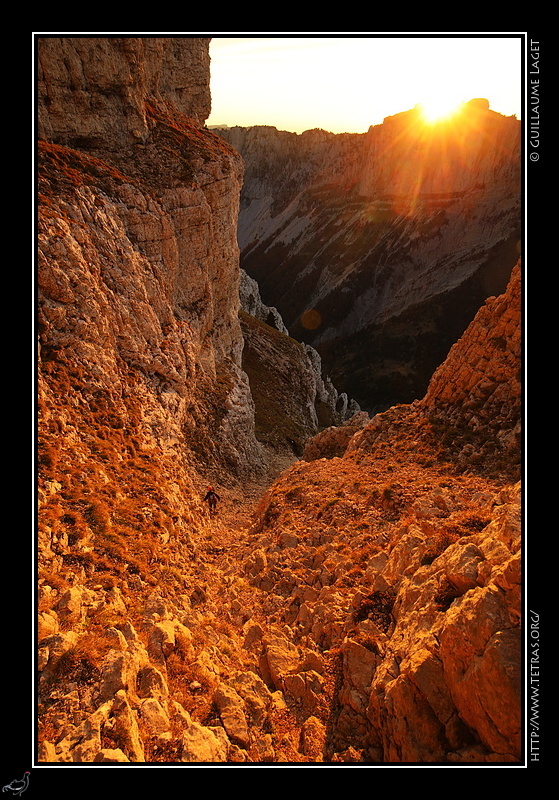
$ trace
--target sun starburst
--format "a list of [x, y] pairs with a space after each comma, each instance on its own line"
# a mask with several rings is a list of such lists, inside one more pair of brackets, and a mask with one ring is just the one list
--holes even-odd
[[461, 109], [464, 103], [458, 102], [454, 99], [449, 99], [441, 97], [418, 104], [424, 121], [429, 124], [435, 124], [442, 121], [447, 120], [455, 116]]

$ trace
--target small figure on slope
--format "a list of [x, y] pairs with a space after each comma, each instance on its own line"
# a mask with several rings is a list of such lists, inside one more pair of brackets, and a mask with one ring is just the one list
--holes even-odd
[[217, 503], [220, 499], [219, 494], [218, 496], [211, 486], [209, 487], [207, 492], [204, 498], [204, 502], [207, 502], [209, 510], [210, 516], [213, 516], [216, 512], [217, 507]]

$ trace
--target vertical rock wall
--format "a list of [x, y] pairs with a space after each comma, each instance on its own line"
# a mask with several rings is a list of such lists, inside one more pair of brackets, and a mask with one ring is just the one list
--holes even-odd
[[145, 140], [149, 133], [149, 124], [146, 116], [145, 101], [148, 96], [165, 101], [181, 113], [202, 124], [209, 115], [211, 107], [209, 80], [209, 39], [189, 37], [160, 38], [144, 37], [39, 37], [38, 42], [38, 122], [40, 138], [67, 144], [103, 143], [118, 147]]
[[[38, 334], [39, 483], [41, 556], [49, 569], [63, 569], [78, 553], [88, 570], [99, 568], [109, 546], [95, 538], [94, 502], [103, 504], [107, 524], [119, 536], [126, 530], [191, 532], [196, 526], [201, 471], [225, 477], [261, 469], [264, 463], [254, 432], [254, 409], [247, 378], [241, 366], [243, 340], [239, 320], [239, 274], [236, 223], [243, 166], [237, 153], [199, 125], [209, 110], [208, 40], [200, 39], [45, 38], [39, 39]], [[154, 529], [142, 509], [152, 501], [162, 517]]]

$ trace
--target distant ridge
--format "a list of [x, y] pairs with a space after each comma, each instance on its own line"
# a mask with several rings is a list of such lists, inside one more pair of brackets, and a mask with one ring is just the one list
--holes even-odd
[[[317, 130], [300, 135], [264, 126], [245, 128], [233, 127], [217, 133], [241, 153], [245, 166], [238, 234], [243, 269], [258, 282], [264, 302], [278, 309], [292, 336], [316, 347], [335, 385], [371, 412], [399, 402], [410, 402], [424, 395], [430, 377], [488, 297], [503, 292], [519, 255], [521, 230], [520, 153], [520, 121], [491, 111], [483, 97], [465, 104], [453, 124], [426, 127], [417, 108], [394, 115], [362, 134], [333, 134]], [[305, 325], [310, 313], [317, 324]]]

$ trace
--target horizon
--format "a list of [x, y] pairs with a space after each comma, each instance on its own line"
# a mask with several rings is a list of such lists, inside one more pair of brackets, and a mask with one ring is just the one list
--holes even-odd
[[213, 37], [210, 43], [210, 86], [213, 110], [205, 123], [210, 127], [267, 125], [297, 133], [316, 127], [334, 133], [364, 133], [372, 125], [381, 124], [386, 117], [409, 110], [419, 105], [439, 108], [441, 113], [474, 98], [486, 98], [494, 112], [522, 119], [522, 72], [523, 34], [497, 36], [473, 35], [441, 36], [429, 34], [424, 36], [380, 36], [352, 37], [333, 35], [322, 37]]

